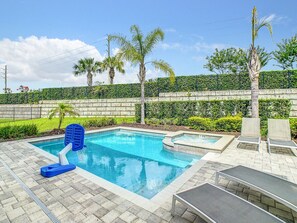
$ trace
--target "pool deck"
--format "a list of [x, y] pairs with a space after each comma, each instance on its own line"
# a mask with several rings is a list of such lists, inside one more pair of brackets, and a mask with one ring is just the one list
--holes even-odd
[[[253, 146], [241, 145], [237, 148], [238, 143], [236, 139], [221, 153], [207, 153], [202, 160], [195, 164], [195, 168], [191, 169], [178, 183], [176, 187], [172, 186], [170, 190], [156, 202], [151, 203], [133, 196], [125, 190], [119, 191], [115, 188], [98, 181], [98, 177], [92, 179], [79, 169], [53, 178], [43, 178], [39, 173], [39, 167], [52, 163], [54, 158], [41, 153], [28, 144], [28, 140], [15, 141], [0, 143], [0, 222], [115, 222], [149, 222], [153, 223], [164, 222], [194, 222], [199, 223], [204, 221], [178, 203], [176, 209], [177, 216], [172, 217], [170, 213], [171, 205], [171, 193], [193, 187], [204, 182], [215, 182], [215, 172], [236, 165], [243, 165], [278, 175], [297, 183], [297, 158], [288, 150], [273, 150], [272, 154], [268, 155], [266, 142], [262, 142], [259, 153]], [[289, 222], [297, 222], [297, 213], [267, 197], [255, 191], [236, 183], [221, 179], [220, 186], [252, 202]]]

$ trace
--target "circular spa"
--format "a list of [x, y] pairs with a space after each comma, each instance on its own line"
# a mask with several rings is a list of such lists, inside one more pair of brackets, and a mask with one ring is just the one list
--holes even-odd
[[199, 155], [203, 155], [209, 152], [222, 152], [230, 143], [234, 138], [234, 136], [217, 134], [212, 134], [192, 132], [180, 131], [175, 133], [166, 135], [163, 141], [163, 145], [165, 149], [182, 152], [194, 154]]

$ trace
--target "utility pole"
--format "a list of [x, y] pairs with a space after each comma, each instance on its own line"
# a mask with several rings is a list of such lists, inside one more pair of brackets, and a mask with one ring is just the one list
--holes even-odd
[[5, 65], [5, 71], [4, 75], [5, 83], [5, 88], [4, 91], [6, 95], [8, 89], [7, 88], [7, 65]]
[[0, 69], [4, 70], [4, 76], [3, 77], [5, 82], [4, 93], [6, 94], [8, 89], [7, 86], [7, 75], [8, 71], [7, 66], [6, 64], [4, 69], [2, 68]]

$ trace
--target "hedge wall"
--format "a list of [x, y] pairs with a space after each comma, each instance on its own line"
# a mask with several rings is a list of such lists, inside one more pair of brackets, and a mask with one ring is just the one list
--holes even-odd
[[[51, 100], [74, 99], [112, 98], [123, 98], [140, 97], [140, 84], [135, 83], [133, 84], [125, 84], [105, 85], [94, 87], [82, 87], [60, 88], [47, 88], [40, 91], [25, 93], [0, 94], [0, 104], [11, 104], [36, 103], [40, 100]], [[154, 97], [158, 96], [160, 92], [178, 92], [214, 90], [227, 90], [250, 89], [250, 82], [248, 74], [235, 76], [236, 75], [207, 75], [185, 76], [180, 76], [176, 77], [176, 81], [173, 85], [169, 83], [169, 78], [159, 78], [155, 80], [151, 80], [146, 83], [145, 93], [147, 97]], [[297, 88], [297, 70], [289, 72], [285, 71], [277, 71], [261, 72], [259, 85], [261, 89], [272, 89]]]
[[[185, 101], [163, 102], [151, 102], [145, 104], [145, 117], [149, 119], [153, 118], [162, 119], [167, 118], [171, 118], [188, 119], [189, 117], [196, 116], [207, 118], [215, 119], [223, 117], [230, 115], [235, 115], [241, 112], [244, 118], [250, 116], [250, 100], [225, 100], [221, 101], [217, 100], [213, 100], [211, 101]], [[279, 117], [288, 118], [291, 108], [291, 104], [289, 99], [271, 99], [267, 100], [259, 100], [259, 114], [262, 119], [273, 118]], [[140, 122], [140, 104], [136, 104], [136, 110], [135, 114], [137, 122]]]

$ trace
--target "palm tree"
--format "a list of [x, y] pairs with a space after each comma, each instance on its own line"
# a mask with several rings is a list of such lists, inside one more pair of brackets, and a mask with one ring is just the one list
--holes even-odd
[[73, 66], [74, 72], [73, 72], [75, 76], [83, 75], [83, 74], [87, 73], [87, 83], [89, 87], [91, 87], [93, 82], [93, 75], [94, 77], [97, 72], [100, 72], [100, 63], [94, 60], [94, 58], [86, 58], [78, 60], [78, 63]]
[[257, 16], [257, 10], [255, 6], [252, 11], [252, 43], [249, 52], [249, 60], [247, 65], [250, 79], [251, 81], [251, 89], [252, 111], [252, 117], [254, 118], [258, 118], [259, 116], [259, 104], [258, 100], [259, 92], [259, 76], [261, 67], [261, 63], [257, 52], [257, 48], [255, 46], [255, 40], [258, 36], [258, 34], [259, 30], [263, 27], [267, 27], [271, 35], [272, 35], [272, 27], [270, 23], [267, 19], [261, 19], [259, 22]]
[[55, 116], [58, 115], [59, 119], [59, 123], [58, 128], [59, 130], [61, 127], [61, 125], [66, 115], [68, 115], [72, 117], [79, 116], [79, 115], [75, 110], [72, 105], [69, 104], [59, 103], [57, 107], [54, 108], [49, 111], [49, 119], [51, 119]]
[[108, 44], [108, 48], [107, 53], [108, 51], [108, 57], [105, 58], [100, 64], [101, 72], [103, 72], [109, 70], [109, 76], [110, 84], [113, 84], [113, 82], [115, 75], [115, 70], [116, 70], [121, 73], [125, 73], [125, 70], [123, 69], [124, 65], [123, 61], [121, 59], [118, 55], [110, 57], [110, 36], [109, 34], [107, 38]]
[[162, 71], [170, 77], [171, 82], [174, 82], [175, 78], [175, 74], [173, 70], [169, 64], [162, 60], [155, 60], [147, 61], [146, 59], [151, 52], [158, 43], [164, 39], [164, 32], [159, 28], [153, 30], [145, 37], [138, 26], [132, 25], [130, 29], [132, 36], [131, 40], [128, 40], [126, 37], [118, 35], [119, 36], [110, 36], [111, 40], [117, 41], [121, 47], [119, 55], [124, 59], [131, 62], [133, 66], [139, 65], [138, 79], [139, 79], [141, 86], [141, 124], [145, 124], [144, 117], [145, 119], [145, 113], [144, 109], [145, 101], [145, 86], [144, 86], [146, 78], [146, 65], [150, 64], [156, 69]]

